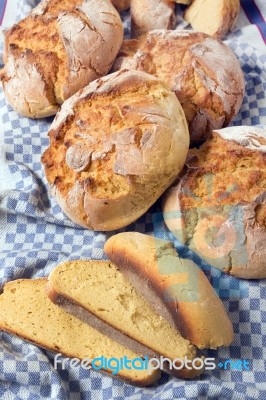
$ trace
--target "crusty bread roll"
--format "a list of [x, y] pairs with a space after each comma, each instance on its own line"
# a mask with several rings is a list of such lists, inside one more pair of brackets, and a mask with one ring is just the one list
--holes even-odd
[[162, 81], [151, 75], [138, 71], [119, 71], [91, 83], [84, 89], [65, 102], [50, 128], [50, 146], [42, 157], [47, 179], [53, 190], [54, 196], [65, 213], [75, 222], [90, 229], [106, 231], [124, 227], [144, 214], [174, 180], [184, 165], [189, 145], [189, 135], [183, 111], [176, 97]]
[[179, 258], [171, 242], [159, 239], [136, 232], [125, 232], [113, 236], [107, 240], [104, 249], [107, 255], [127, 277], [141, 294], [159, 314], [173, 326], [177, 328], [183, 336], [199, 348], [215, 348], [222, 346], [230, 345], [233, 339], [233, 331], [231, 322], [228, 317], [221, 301], [216, 294], [202, 270], [189, 260]]
[[111, 1], [115, 8], [119, 11], [123, 11], [129, 8], [130, 4], [130, 1], [132, 0], [111, 0]]
[[[111, 261], [83, 260], [63, 262], [53, 269], [48, 278], [47, 292], [50, 299], [64, 309], [109, 337], [142, 356], [155, 357], [167, 357], [172, 361], [178, 358], [183, 360], [186, 358], [192, 361], [197, 357], [197, 349], [155, 311], [151, 307], [137, 292], [134, 287]], [[197, 369], [188, 369], [184, 367], [179, 369], [170, 368], [166, 361], [163, 366], [165, 371], [179, 378], [192, 378], [201, 374], [202, 370], [199, 365]]]
[[155, 30], [137, 39], [125, 40], [114, 65], [115, 70], [126, 68], [141, 70], [155, 75], [165, 81], [174, 92], [182, 105], [189, 125], [191, 144], [205, 140], [212, 130], [227, 126], [239, 110], [243, 100], [244, 90], [244, 80], [242, 71], [238, 61], [232, 50], [222, 42], [202, 33], [187, 31], [175, 31]]
[[123, 26], [119, 15], [109, 0], [71, 0], [67, 1], [55, 0], [44, 0], [37, 6], [27, 18], [22, 20], [5, 33], [5, 53], [4, 57], [5, 67], [1, 75], [4, 92], [8, 101], [17, 112], [27, 117], [40, 118], [55, 114], [62, 103], [73, 94], [93, 80], [106, 74], [110, 69], [121, 45], [123, 37]]
[[177, 185], [171, 188], [165, 195], [163, 208], [165, 221], [168, 227], [179, 240], [187, 245], [210, 264], [233, 276], [249, 279], [266, 278], [266, 146], [266, 130], [244, 126], [214, 131], [211, 137], [198, 149], [190, 150], [184, 172]]
[[[4, 291], [0, 296], [0, 329], [12, 333], [37, 345], [70, 358], [78, 358], [80, 361], [85, 360], [86, 369], [93, 359], [103, 357], [109, 360], [112, 358], [120, 359], [125, 357], [129, 360], [139, 359], [139, 355], [126, 348], [76, 317], [71, 315], [55, 304], [49, 299], [46, 293], [47, 279], [21, 279], [16, 281], [8, 282], [4, 287]], [[123, 368], [115, 375], [109, 375], [118, 377], [138, 386], [147, 386], [152, 384], [160, 378], [160, 370], [134, 369]], [[112, 369], [102, 367], [102, 372], [112, 373]], [[61, 357], [59, 357], [57, 366], [60, 368], [60, 361]], [[98, 361], [96, 365], [100, 366]]]
[[240, 0], [194, 0], [188, 9], [187, 8], [184, 14], [184, 19], [191, 24], [192, 28], [197, 31], [206, 33], [214, 37], [219, 38], [223, 38], [226, 34], [226, 33], [234, 28], [240, 11]]
[[131, 0], [130, 6], [131, 18], [131, 36], [136, 38], [145, 33], [155, 29], [172, 29], [175, 24], [175, 3], [171, 0]]

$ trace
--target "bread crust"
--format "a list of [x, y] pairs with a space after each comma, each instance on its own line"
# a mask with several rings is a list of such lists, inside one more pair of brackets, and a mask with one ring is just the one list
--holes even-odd
[[[52, 302], [60, 306], [67, 312], [78, 318], [109, 337], [142, 357], [147, 356], [150, 358], [160, 358], [161, 355], [155, 352], [141, 343], [134, 340], [124, 333], [114, 328], [101, 319], [96, 315], [87, 310], [78, 302], [73, 300], [67, 296], [60, 294], [54, 286], [52, 279], [49, 279], [46, 288], [48, 296]], [[179, 370], [167, 368], [166, 363], [165, 365], [164, 371], [180, 379], [191, 379], [200, 375], [203, 371], [195, 370], [191, 370], [183, 369]]]
[[[166, 224], [175, 236], [213, 266], [229, 274], [239, 278], [250, 279], [266, 278], [266, 251], [265, 247], [266, 237], [266, 175], [265, 171], [266, 151], [266, 131], [262, 129], [242, 126], [244, 127], [232, 127], [221, 130], [215, 131], [205, 144], [199, 149], [190, 150], [182, 176], [175, 186], [169, 189], [163, 199], [163, 211]], [[224, 237], [221, 244], [218, 238]]]
[[124, 41], [114, 65], [114, 70], [126, 68], [144, 71], [153, 74], [166, 82], [179, 100], [184, 110], [189, 126], [191, 144], [205, 141], [213, 129], [217, 129], [227, 126], [239, 110], [243, 100], [244, 92], [244, 80], [242, 71], [238, 61], [231, 49], [222, 42], [202, 33], [187, 31], [176, 31], [154, 30], [136, 39]]
[[189, 135], [183, 110], [173, 94], [164, 83], [152, 76], [138, 71], [120, 71], [101, 79], [93, 82], [63, 104], [50, 129], [50, 146], [45, 152], [42, 158], [47, 179], [52, 188], [52, 192], [62, 209], [73, 221], [86, 228], [104, 231], [117, 229], [127, 225], [142, 216], [174, 180], [183, 167], [188, 149]]
[[112, 236], [107, 240], [104, 249], [108, 257], [116, 264], [153, 308], [163, 316], [170, 324], [178, 329], [183, 336], [199, 348], [215, 348], [228, 345], [233, 341], [232, 325], [221, 301], [216, 295], [206, 276], [192, 261], [179, 258], [172, 244], [169, 242], [135, 232], [126, 232]]
[[131, 20], [131, 35], [134, 39], [152, 30], [157, 29], [173, 29], [176, 21], [175, 14], [175, 3], [171, 0], [131, 0], [130, 6]]
[[[21, 20], [5, 33], [5, 52], [4, 57], [5, 67], [0, 77], [7, 100], [18, 113], [31, 118], [41, 118], [55, 114], [63, 102], [73, 94], [93, 80], [105, 75], [110, 69], [121, 45], [123, 37], [123, 26], [119, 15], [109, 0], [75, 0], [68, 1], [50, 0], [41, 2], [26, 19]], [[88, 51], [84, 51], [84, 44], [86, 44]]]
[[239, 15], [240, 9], [240, 0], [216, 0], [215, 4], [212, 0], [194, 0], [190, 6], [186, 10], [184, 14], [184, 19], [191, 24], [192, 28], [198, 31], [206, 33], [216, 38], [222, 39], [229, 31], [233, 30], [236, 24]]

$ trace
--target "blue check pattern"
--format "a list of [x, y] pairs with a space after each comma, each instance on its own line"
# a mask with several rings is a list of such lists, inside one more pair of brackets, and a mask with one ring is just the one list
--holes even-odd
[[[121, 400], [126, 398], [130, 400], [211, 399], [266, 400], [266, 281], [242, 281], [223, 274], [205, 263], [185, 247], [174, 241], [179, 252], [185, 257], [193, 259], [204, 271], [223, 301], [233, 323], [235, 335], [234, 343], [228, 348], [206, 351], [206, 356], [215, 358], [220, 365], [213, 371], [207, 371], [199, 379], [191, 381], [178, 380], [164, 374], [158, 385], [150, 388], [140, 389], [118, 381], [92, 370], [88, 371], [78, 368], [55, 371], [53, 367], [53, 355], [7, 333], [0, 333], [0, 398], [4, 400], [28, 400], [50, 399]], [[47, 132], [51, 124], [52, 118], [34, 121], [20, 116], [8, 106], [1, 89], [0, 94], [0, 290], [7, 281], [22, 278], [33, 278], [45, 276], [60, 262], [71, 259], [104, 259], [103, 247], [107, 238], [114, 233], [95, 233], [78, 227], [65, 216], [50, 195], [40, 162], [40, 156], [48, 145]], [[237, 125], [266, 125], [266, 50], [261, 45], [246, 39], [246, 28], [242, 27], [227, 36], [226, 42], [233, 49], [239, 60], [245, 75], [246, 93], [242, 107], [232, 124]], [[175, 240], [162, 220], [160, 202], [157, 202], [144, 216], [125, 230], [134, 230], [166, 239]], [[250, 370], [225, 370], [221, 367], [227, 359], [244, 359], [250, 362]], [[38, 2], [22, 0], [14, 14], [16, 20]], [[123, 13], [126, 36], [129, 36], [129, 17], [127, 13]], [[184, 23], [179, 20], [178, 27], [185, 27]]]

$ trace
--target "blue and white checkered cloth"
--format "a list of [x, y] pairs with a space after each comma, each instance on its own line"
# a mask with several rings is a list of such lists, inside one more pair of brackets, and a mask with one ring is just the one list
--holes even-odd
[[[6, 333], [0, 333], [0, 399], [7, 400], [21, 399], [25, 400], [50, 399], [121, 400], [126, 398], [132, 400], [213, 399], [266, 400], [266, 287], [265, 280], [255, 281], [242, 281], [223, 274], [207, 265], [185, 248], [182, 255], [193, 258], [204, 270], [222, 299], [233, 323], [235, 335], [234, 343], [228, 348], [206, 352], [206, 356], [213, 357], [222, 362], [227, 359], [245, 359], [250, 362], [251, 370], [224, 370], [218, 367], [213, 371], [207, 371], [199, 379], [191, 381], [183, 381], [164, 375], [159, 385], [151, 388], [139, 389], [100, 374], [92, 370], [88, 371], [81, 368], [55, 371], [53, 367], [53, 355]], [[73, 259], [100, 259], [104, 257], [103, 246], [109, 234], [97, 233], [82, 229], [68, 219], [49, 195], [47, 185], [40, 162], [40, 156], [49, 144], [47, 134], [52, 118], [34, 121], [20, 116], [8, 106], [1, 89], [0, 94], [0, 288], [6, 281], [22, 278], [34, 278], [48, 275], [52, 268], [62, 261]], [[241, 14], [237, 29], [226, 37], [226, 43], [232, 47], [238, 58], [244, 71], [246, 83], [246, 95], [240, 112], [233, 121], [233, 125], [266, 125], [266, 0], [243, 0]], [[125, 230], [132, 230], [172, 239], [162, 221], [159, 201], [148, 213]], [[3, 29], [11, 26], [14, 22], [27, 14], [38, 1], [30, 0], [0, 0], [0, 24]], [[2, 55], [3, 42], [0, 38], [0, 64]], [[128, 32], [128, 19], [125, 14], [125, 28]]]

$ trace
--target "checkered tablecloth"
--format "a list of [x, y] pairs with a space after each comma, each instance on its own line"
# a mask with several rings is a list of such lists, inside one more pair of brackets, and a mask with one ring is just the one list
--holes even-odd
[[[265, 280], [248, 282], [234, 279], [211, 268], [186, 249], [181, 247], [175, 242], [184, 256], [193, 258], [204, 270], [222, 299], [233, 323], [235, 335], [234, 343], [228, 348], [205, 353], [221, 361], [228, 359], [245, 359], [250, 362], [251, 370], [245, 371], [216, 369], [205, 373], [197, 380], [183, 381], [164, 375], [158, 386], [144, 389], [139, 389], [100, 374], [92, 370], [88, 371], [78, 368], [55, 371], [53, 367], [53, 355], [6, 333], [0, 333], [0, 399], [6, 400], [21, 399], [74, 399], [103, 400], [114, 399], [146, 400], [195, 399], [266, 399], [266, 287]], [[7, 281], [19, 278], [34, 278], [48, 275], [52, 268], [60, 262], [71, 259], [100, 259], [104, 257], [103, 248], [106, 238], [112, 234], [96, 233], [79, 228], [67, 218], [49, 195], [47, 185], [40, 162], [40, 156], [48, 144], [47, 134], [52, 118], [35, 121], [21, 117], [8, 106], [1, 89], [0, 94], [0, 287]], [[244, 71], [246, 83], [246, 95], [240, 112], [234, 120], [233, 124], [266, 125], [266, 0], [243, 0], [241, 14], [236, 30], [227, 36], [226, 43], [232, 47], [238, 58]], [[17, 20], [26, 15], [38, 1], [30, 0], [0, 0], [0, 22], [2, 29], [9, 27]], [[158, 201], [147, 214], [126, 229], [157, 235], [156, 236], [173, 239], [163, 224]], [[128, 16], [124, 14], [125, 28], [128, 33]], [[3, 43], [0, 38], [0, 64], [1, 62]]]

